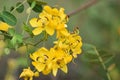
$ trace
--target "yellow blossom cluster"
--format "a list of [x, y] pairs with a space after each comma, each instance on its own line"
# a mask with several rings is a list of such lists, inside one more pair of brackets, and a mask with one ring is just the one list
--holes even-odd
[[33, 34], [36, 35], [40, 34], [42, 31], [46, 31], [49, 35], [53, 35], [56, 30], [57, 34], [58, 36], [61, 32], [62, 33], [65, 35], [67, 34], [63, 32], [67, 31], [66, 30], [66, 23], [68, 19], [66, 13], [65, 15], [64, 10], [65, 9], [61, 8], [59, 10], [56, 8], [52, 8], [48, 6], [44, 6], [44, 8], [42, 12], [40, 13], [38, 18], [32, 18], [30, 21], [31, 26], [34, 27]]
[[30, 58], [33, 60], [32, 65], [40, 72], [41, 72], [46, 75], [50, 73], [52, 70], [52, 72], [55, 77], [59, 68], [66, 73], [67, 73], [67, 68], [66, 64], [70, 62], [72, 60], [72, 56], [68, 54], [65, 53], [62, 49], [52, 48], [49, 50], [47, 50], [47, 49], [43, 47], [41, 48], [37, 51], [30, 55]]
[[46, 75], [50, 73], [51, 71], [55, 77], [59, 68], [60, 69], [64, 72], [67, 73], [68, 69], [67, 68], [67, 64], [71, 62], [73, 58], [76, 58], [78, 53], [79, 55], [81, 52], [81, 47], [82, 45], [81, 38], [82, 37], [78, 36], [78, 34], [74, 33], [71, 34], [67, 36], [62, 36], [57, 40], [59, 41], [55, 41], [55, 43], [54, 47], [50, 48], [50, 50], [48, 50], [44, 47], [41, 48], [35, 52], [31, 54], [30, 53], [30, 57], [33, 61], [32, 60], [32, 65], [36, 68], [38, 72], [41, 72]]
[[78, 34], [79, 33], [72, 33], [67, 36], [61, 36], [61, 37], [57, 39], [59, 40], [54, 42], [56, 45], [55, 46], [60, 48], [69, 54], [70, 54], [75, 58], [78, 56], [76, 55], [81, 53], [81, 49], [82, 45], [81, 38]]
[[[68, 20], [67, 16], [64, 12], [64, 10], [65, 9], [61, 8], [59, 10], [56, 8], [52, 8], [48, 6], [44, 6], [43, 11], [39, 14], [39, 18], [34, 18], [30, 20], [30, 23], [32, 27], [34, 27], [33, 31], [32, 31], [34, 35], [38, 35], [39, 34], [43, 31], [44, 31], [51, 36], [56, 32], [57, 38], [56, 36], [57, 40], [58, 41], [54, 41], [54, 46], [52, 47], [53, 48], [47, 49], [44, 47], [39, 48], [39, 49], [31, 54], [30, 53], [30, 57], [32, 60], [32, 64], [37, 71], [46, 75], [50, 73], [51, 73], [55, 76], [56, 76], [59, 69], [66, 73], [68, 72], [67, 64], [71, 62], [74, 58], [77, 58], [77, 54], [81, 54], [81, 48], [82, 46], [81, 37], [80, 37], [78, 32], [77, 31], [73, 31], [71, 34], [67, 29], [66, 24]], [[31, 76], [29, 75], [30, 80], [31, 80], [34, 75], [34, 71]], [[28, 73], [26, 73], [26, 76], [28, 79]], [[26, 71], [22, 71], [24, 72]]]

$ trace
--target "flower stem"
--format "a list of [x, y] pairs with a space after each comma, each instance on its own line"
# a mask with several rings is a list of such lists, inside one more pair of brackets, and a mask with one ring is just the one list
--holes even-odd
[[103, 68], [106, 72], [106, 77], [107, 75], [108, 80], [112, 80], [109, 72], [103, 61], [103, 60], [100, 55], [96, 48], [94, 48], [97, 56], [98, 56], [99, 61], [101, 64]]
[[37, 46], [40, 42], [45, 41], [47, 40], [48, 36], [49, 35], [45, 32], [44, 31], [44, 36], [41, 40], [34, 44], [34, 46]]
[[31, 10], [32, 10], [30, 6], [29, 9], [30, 10], [27, 17], [26, 22], [27, 25], [31, 14]]

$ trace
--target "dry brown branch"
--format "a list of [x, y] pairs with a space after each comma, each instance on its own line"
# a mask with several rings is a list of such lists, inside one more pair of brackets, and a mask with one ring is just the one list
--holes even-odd
[[70, 17], [75, 14], [90, 7], [98, 2], [98, 0], [91, 0], [83, 4], [77, 9], [67, 14], [68, 16], [69, 17]]

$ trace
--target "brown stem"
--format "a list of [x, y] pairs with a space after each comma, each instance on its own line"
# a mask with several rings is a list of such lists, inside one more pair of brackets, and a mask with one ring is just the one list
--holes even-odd
[[69, 17], [70, 17], [75, 14], [90, 7], [98, 2], [98, 0], [91, 0], [82, 5], [77, 9], [67, 14], [68, 16]]

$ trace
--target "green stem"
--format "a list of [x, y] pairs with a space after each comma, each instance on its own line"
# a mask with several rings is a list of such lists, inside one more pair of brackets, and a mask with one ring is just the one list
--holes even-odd
[[108, 80], [112, 80], [109, 72], [107, 69], [107, 68], [104, 63], [104, 62], [96, 48], [94, 48], [97, 56], [98, 56], [98, 58], [103, 68], [106, 72], [106, 77], [107, 75]]
[[23, 2], [14, 8], [11, 12], [12, 13], [13, 12], [22, 5], [28, 0], [24, 0]]
[[[30, 9], [30, 11], [27, 16], [27, 18], [25, 24], [26, 25], [27, 25], [31, 14], [31, 10], [32, 10], [30, 6], [28, 9]], [[25, 32], [25, 31], [23, 29], [22, 34], [23, 36]]]
[[38, 42], [33, 45], [36, 46], [40, 43], [40, 42], [45, 41], [47, 40], [48, 36], [46, 32], [44, 33], [44, 37]]
[[[26, 26], [28, 23], [31, 14], [31, 11], [28, 13], [27, 20], [26, 20]], [[31, 9], [32, 10], [32, 9]]]
[[27, 53], [26, 54], [27, 64], [29, 67], [30, 63], [29, 56], [29, 51], [28, 44], [24, 45], [26, 46]]

